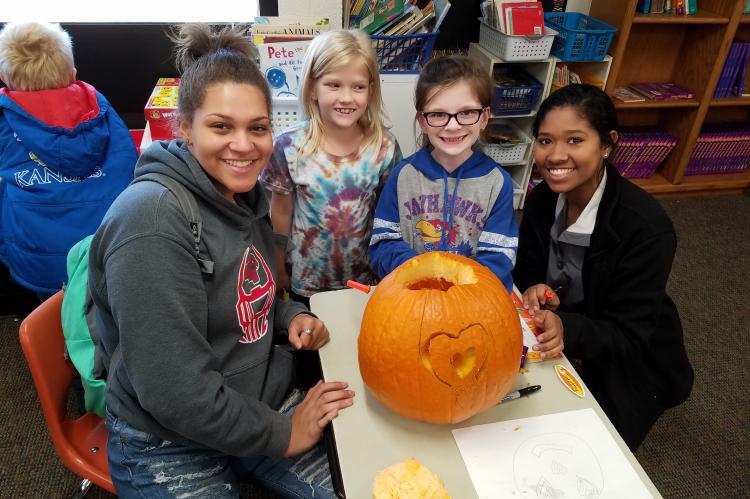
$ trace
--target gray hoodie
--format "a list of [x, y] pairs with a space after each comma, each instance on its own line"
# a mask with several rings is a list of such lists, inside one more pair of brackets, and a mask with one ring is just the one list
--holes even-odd
[[192, 249], [193, 235], [174, 195], [156, 182], [139, 182], [128, 187], [110, 207], [90, 246], [89, 286], [97, 311], [97, 330], [102, 340], [105, 367], [118, 344], [123, 358], [108, 374], [106, 400], [108, 410], [134, 427], [171, 441], [213, 449], [234, 456], [264, 455], [279, 456], [287, 449], [291, 432], [290, 419], [277, 413], [266, 401], [276, 405], [287, 391], [291, 380], [291, 354], [271, 344], [286, 342], [286, 328], [294, 316], [307, 310], [297, 303], [275, 300], [273, 234], [268, 215], [268, 203], [260, 186], [238, 196], [234, 205], [223, 196], [181, 141], [156, 142], [143, 153], [136, 167], [136, 177], [152, 172], [168, 176], [183, 184], [194, 194], [203, 220], [201, 257], [215, 262], [213, 275], [202, 274]]

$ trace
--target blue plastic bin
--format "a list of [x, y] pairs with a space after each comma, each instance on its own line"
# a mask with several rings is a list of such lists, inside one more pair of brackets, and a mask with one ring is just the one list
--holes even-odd
[[495, 65], [493, 72], [493, 76], [500, 75], [509, 77], [524, 84], [521, 85], [495, 85], [495, 99], [492, 110], [494, 116], [522, 115], [531, 113], [535, 108], [537, 102], [543, 91], [543, 84], [537, 80], [527, 72], [518, 66], [505, 64], [506, 65]]
[[423, 65], [430, 61], [434, 45], [438, 32], [421, 34], [389, 36], [379, 35], [370, 35], [379, 63], [381, 73], [404, 73], [419, 74]]
[[553, 43], [551, 54], [563, 61], [602, 61], [606, 55], [614, 34], [618, 30], [610, 25], [586, 15], [578, 13], [556, 13], [550, 12], [545, 14], [545, 23], [558, 32]]

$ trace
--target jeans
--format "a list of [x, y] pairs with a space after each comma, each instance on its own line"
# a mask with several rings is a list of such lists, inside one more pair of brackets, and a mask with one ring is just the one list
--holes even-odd
[[[285, 498], [335, 498], [326, 454], [320, 442], [304, 455], [286, 459], [258, 456], [241, 458], [226, 455], [218, 451], [187, 446], [164, 440], [155, 435], [138, 430], [107, 411], [106, 424], [109, 431], [108, 454], [111, 476], [119, 497], [123, 499], [138, 498], [181, 498], [194, 497], [209, 499], [239, 498], [239, 480], [251, 481]], [[291, 414], [296, 406], [303, 398], [303, 394], [296, 389], [285, 402], [280, 411], [284, 414]]]

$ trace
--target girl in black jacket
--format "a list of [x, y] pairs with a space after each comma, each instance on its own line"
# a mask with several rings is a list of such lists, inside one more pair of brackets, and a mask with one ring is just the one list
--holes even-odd
[[676, 238], [671, 221], [658, 203], [651, 196], [627, 180], [607, 161], [618, 139], [616, 113], [608, 95], [592, 85], [570, 85], [555, 92], [543, 102], [533, 124], [536, 165], [545, 181], [534, 189], [525, 204], [513, 282], [524, 292], [524, 303], [542, 331], [537, 348], [545, 359], [563, 350], [629, 447], [635, 451], [661, 413], [687, 399], [693, 383], [693, 371], [686, 354], [677, 309], [665, 290], [676, 247]]

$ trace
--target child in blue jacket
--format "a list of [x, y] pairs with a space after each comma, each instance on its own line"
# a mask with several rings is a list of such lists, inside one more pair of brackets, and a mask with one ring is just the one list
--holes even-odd
[[43, 299], [60, 290], [66, 279], [66, 254], [78, 240], [94, 233], [110, 204], [133, 178], [136, 150], [126, 126], [104, 97], [89, 84], [76, 80], [71, 38], [59, 25], [33, 22], [8, 23], [0, 33], [0, 78], [8, 87], [0, 89], [0, 238], [0, 258], [18, 283], [34, 291]]
[[369, 252], [372, 266], [381, 278], [410, 258], [424, 252], [438, 250], [460, 254], [474, 259], [491, 269], [509, 291], [513, 290], [511, 273], [515, 260], [519, 236], [513, 210], [513, 193], [511, 177], [498, 164], [474, 146], [488, 122], [494, 87], [489, 75], [466, 57], [445, 57], [432, 60], [424, 68], [417, 82], [416, 95], [417, 120], [424, 136], [422, 150], [399, 163], [390, 176], [378, 201]]

